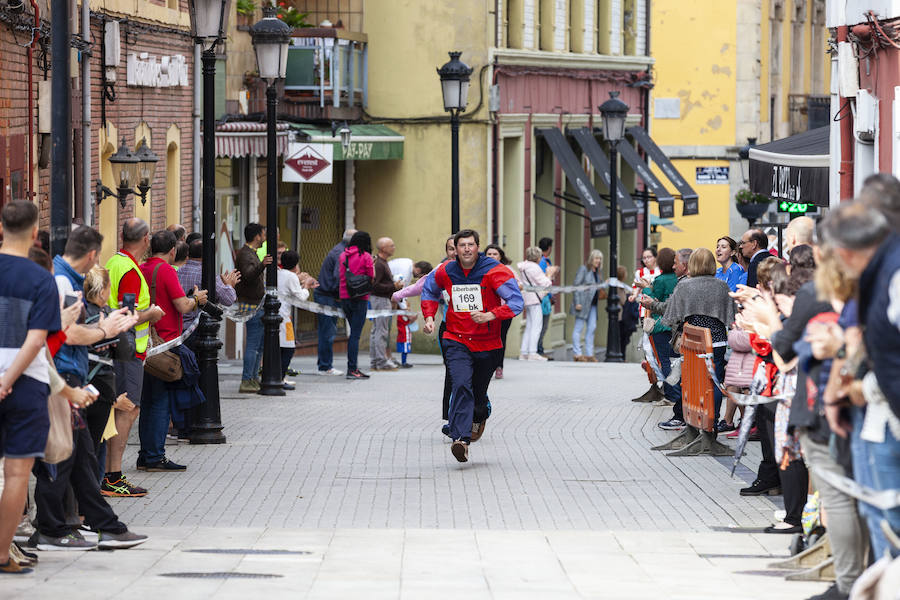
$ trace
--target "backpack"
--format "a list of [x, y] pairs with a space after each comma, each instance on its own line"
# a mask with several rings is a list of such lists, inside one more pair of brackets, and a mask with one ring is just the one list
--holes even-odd
[[355, 274], [351, 271], [348, 263], [349, 259], [349, 255], [345, 255], [344, 263], [345, 269], [345, 281], [348, 295], [350, 299], [359, 299], [368, 294], [372, 291], [373, 285], [372, 276]]

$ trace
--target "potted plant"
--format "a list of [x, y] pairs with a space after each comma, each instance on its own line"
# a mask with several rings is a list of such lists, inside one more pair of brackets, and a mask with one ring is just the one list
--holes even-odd
[[277, 5], [278, 10], [277, 17], [293, 29], [311, 27], [311, 25], [305, 21], [309, 13], [304, 12], [300, 12], [290, 3], [286, 0], [278, 0]]
[[741, 216], [747, 220], [751, 227], [760, 218], [767, 212], [768, 206], [771, 202], [771, 198], [762, 194], [754, 193], [745, 188], [739, 191], [735, 195], [736, 207]]
[[236, 4], [237, 24], [239, 28], [249, 28], [256, 13], [257, 7], [255, 0], [237, 0]]

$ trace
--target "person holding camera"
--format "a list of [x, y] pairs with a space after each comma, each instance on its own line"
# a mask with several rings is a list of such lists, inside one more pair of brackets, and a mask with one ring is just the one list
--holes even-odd
[[[144, 542], [148, 537], [129, 532], [100, 494], [99, 469], [83, 408], [72, 408], [73, 449], [72, 456], [54, 466], [55, 474], [42, 462], [36, 472], [35, 502], [37, 507], [37, 528], [29, 543], [40, 550], [88, 550], [96, 548], [128, 548]], [[56, 369], [67, 384], [74, 388], [85, 386], [89, 377], [89, 351], [91, 346], [99, 346], [134, 326], [137, 318], [127, 309], [119, 309], [90, 326], [83, 323], [72, 324], [66, 330], [66, 341], [54, 357]], [[58, 291], [66, 306], [82, 301], [77, 293], [84, 289], [85, 275], [97, 262], [103, 239], [102, 235], [88, 226], [80, 226], [70, 233], [62, 256], [54, 257], [53, 264]], [[65, 503], [66, 492], [71, 484], [80, 513], [84, 515], [86, 524], [99, 536], [97, 542], [85, 540], [78, 531], [77, 517]], [[98, 394], [95, 389], [89, 388], [95, 401]]]
[[[144, 280], [149, 282], [151, 303], [157, 303], [165, 314], [153, 327], [163, 343], [180, 337], [183, 329], [183, 314], [196, 310], [206, 303], [207, 291], [195, 288], [191, 296], [186, 295], [171, 264], [174, 259], [176, 248], [176, 241], [173, 232], [164, 230], [154, 233], [150, 241], [151, 257], [140, 266]], [[145, 370], [141, 404], [143, 408], [140, 415], [139, 430], [141, 447], [137, 461], [137, 469], [155, 472], [185, 471], [187, 467], [170, 461], [165, 455], [165, 444], [170, 416], [170, 401], [165, 382]]]
[[131, 428], [139, 416], [144, 377], [144, 362], [149, 341], [150, 327], [164, 316], [163, 310], [151, 302], [149, 286], [138, 265], [150, 249], [150, 229], [148, 224], [140, 218], [130, 218], [122, 226], [122, 248], [108, 260], [105, 266], [110, 278], [109, 308], [116, 309], [126, 307], [136, 314], [137, 320], [133, 328], [124, 333], [123, 339], [133, 351], [126, 353], [124, 348], [119, 348], [113, 364], [116, 383], [116, 396], [126, 395], [128, 401], [117, 403], [114, 418], [118, 434], [108, 441], [105, 474], [100, 490], [104, 495], [119, 497], [135, 497], [143, 495], [144, 489], [130, 483], [123, 473], [122, 459]]

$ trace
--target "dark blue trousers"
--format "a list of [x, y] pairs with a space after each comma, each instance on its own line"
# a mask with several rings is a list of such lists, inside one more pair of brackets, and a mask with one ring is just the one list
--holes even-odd
[[[317, 366], [319, 371], [329, 371], [333, 366], [333, 344], [336, 332], [337, 317], [317, 314], [318, 346], [318, 351]], [[340, 302], [337, 298], [314, 291], [314, 296], [315, 302], [323, 305], [337, 308], [340, 307]]]
[[449, 408], [449, 417], [450, 435], [452, 439], [470, 441], [473, 422], [484, 422], [487, 418], [487, 391], [492, 375], [498, 364], [503, 349], [479, 352], [472, 352], [462, 343], [444, 339], [446, 365], [450, 375], [452, 391], [452, 395]]

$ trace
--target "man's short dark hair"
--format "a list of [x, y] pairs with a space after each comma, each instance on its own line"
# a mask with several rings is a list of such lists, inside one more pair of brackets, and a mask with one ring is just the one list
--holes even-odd
[[299, 262], [300, 258], [298, 252], [291, 250], [287, 250], [281, 254], [281, 266], [285, 269], [290, 270], [297, 266]]
[[263, 232], [264, 228], [258, 223], [252, 222], [246, 225], [244, 229], [244, 233], [245, 241], [249, 243], [251, 241]]
[[194, 240], [198, 240], [202, 239], [202, 234], [198, 232], [192, 232], [186, 236], [185, 241], [189, 246]]
[[40, 248], [49, 253], [50, 249], [50, 236], [49, 231], [45, 230], [39, 230], [37, 237], [37, 244]]
[[462, 229], [456, 233], [453, 237], [454, 241], [454, 246], [458, 245], [459, 239], [465, 238], [474, 237], [476, 245], [480, 245], [480, 238], [478, 232], [472, 229]]
[[176, 263], [185, 261], [188, 256], [189, 247], [185, 242], [181, 241], [176, 241], [176, 252], [174, 260]]
[[64, 250], [64, 254], [73, 258], [78, 259], [85, 257], [89, 253], [95, 250], [99, 251], [102, 246], [103, 236], [97, 231], [90, 227], [82, 224], [70, 233]]
[[862, 188], [856, 198], [860, 200], [883, 213], [894, 231], [900, 231], [900, 180], [888, 173], [876, 173], [869, 176], [864, 180]]
[[123, 244], [135, 243], [141, 241], [150, 230], [149, 226], [146, 222], [139, 218], [131, 218], [124, 221], [122, 232], [122, 238]]
[[167, 227], [167, 230], [172, 232], [175, 236], [177, 241], [182, 241], [185, 239], [186, 231], [185, 227], [180, 224], [172, 224]]
[[151, 254], [165, 254], [171, 251], [176, 245], [175, 235], [171, 232], [166, 230], [162, 230], [153, 234], [151, 238]]
[[414, 264], [414, 268], [418, 269], [422, 275], [426, 275], [433, 270], [431, 263], [424, 261], [419, 261]]
[[553, 243], [553, 239], [548, 237], [542, 237], [538, 242], [538, 246], [542, 252], [546, 252], [552, 247]]
[[189, 243], [188, 250], [188, 257], [192, 259], [202, 259], [202, 253], [203, 247], [202, 240], [198, 239], [194, 239]]
[[39, 214], [37, 207], [34, 203], [26, 200], [15, 200], [6, 204], [0, 213], [0, 218], [2, 221], [4, 232], [15, 235], [27, 232], [37, 223]]
[[768, 250], [769, 240], [765, 233], [758, 229], [755, 229], [750, 231], [750, 240], [756, 242], [760, 250]]
[[41, 248], [33, 245], [29, 250], [28, 254], [28, 258], [37, 264], [43, 267], [52, 273], [53, 269], [51, 259], [48, 253]]

